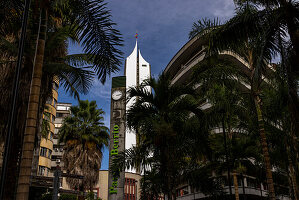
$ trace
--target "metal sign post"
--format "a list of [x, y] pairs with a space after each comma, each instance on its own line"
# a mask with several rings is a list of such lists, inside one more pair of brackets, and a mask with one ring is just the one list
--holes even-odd
[[79, 179], [83, 179], [85, 177], [83, 176], [74, 174], [70, 174], [64, 173], [62, 172], [60, 166], [57, 165], [56, 169], [54, 173], [53, 184], [53, 193], [52, 200], [58, 200], [58, 196], [60, 185], [60, 177], [67, 177]]

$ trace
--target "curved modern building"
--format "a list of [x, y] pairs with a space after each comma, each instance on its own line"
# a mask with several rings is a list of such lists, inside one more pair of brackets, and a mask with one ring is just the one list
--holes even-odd
[[52, 177], [51, 168], [51, 159], [53, 151], [53, 146], [54, 132], [55, 128], [54, 124], [56, 116], [56, 108], [57, 104], [58, 94], [57, 89], [58, 91], [59, 84], [58, 80], [55, 79], [53, 82], [52, 92], [52, 96], [49, 96], [46, 102], [46, 107], [43, 114], [43, 120], [47, 121], [49, 127], [49, 131], [47, 135], [42, 136], [40, 141], [39, 158], [38, 164], [37, 175], [38, 176]]
[[[188, 84], [192, 76], [193, 68], [205, 58], [205, 42], [199, 34], [193, 38], [186, 43], [175, 55], [170, 61], [166, 67], [163, 73], [168, 73], [172, 80], [172, 84]], [[268, 195], [267, 186], [265, 183], [258, 183], [256, 177], [251, 176], [247, 175], [243, 175], [237, 174], [239, 188], [239, 193], [242, 200], [242, 196], [246, 195], [247, 200], [263, 199], [267, 199], [267, 193]], [[177, 190], [176, 194], [178, 200], [203, 199], [207, 197], [202, 193], [196, 190], [186, 183], [182, 183], [180, 187]], [[250, 73], [248, 64], [243, 58], [236, 54], [228, 51], [225, 51], [219, 54], [219, 59], [222, 59], [230, 61], [235, 65], [241, 68], [246, 72]], [[289, 200], [289, 196], [280, 196], [276, 198], [283, 200]], [[204, 103], [201, 108], [204, 109], [209, 108], [211, 105], [208, 103]], [[224, 129], [220, 128], [214, 129], [215, 133], [222, 133]], [[244, 84], [243, 86], [250, 90], [250, 85]], [[226, 192], [229, 193], [229, 189], [228, 186], [224, 186]], [[232, 191], [234, 195], [234, 185]], [[244, 187], [244, 193], [242, 192]], [[269, 65], [270, 69], [272, 67]]]

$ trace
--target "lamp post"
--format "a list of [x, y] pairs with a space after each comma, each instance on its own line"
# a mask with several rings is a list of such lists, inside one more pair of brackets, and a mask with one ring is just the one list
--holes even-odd
[[18, 97], [19, 81], [20, 74], [24, 49], [24, 45], [25, 41], [27, 26], [28, 17], [30, 4], [30, 0], [25, 0], [25, 5], [23, 14], [22, 19], [21, 36], [19, 41], [18, 50], [18, 54], [17, 63], [14, 80], [13, 86], [12, 97], [12, 101], [8, 123], [8, 130], [6, 135], [5, 146], [1, 175], [0, 190], [0, 199], [3, 199], [4, 192], [4, 188], [7, 171], [8, 158], [10, 153], [11, 141], [13, 133], [13, 129], [15, 124], [16, 114], [16, 102]]

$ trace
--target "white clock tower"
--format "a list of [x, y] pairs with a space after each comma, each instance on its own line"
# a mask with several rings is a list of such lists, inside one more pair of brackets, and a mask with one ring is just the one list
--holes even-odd
[[[143, 81], [149, 78], [150, 78], [151, 74], [150, 65], [142, 56], [139, 48], [138, 47], [137, 38], [136, 41], [135, 47], [131, 55], [126, 58], [125, 67], [126, 84], [126, 88], [127, 90], [131, 87], [139, 86]], [[125, 148], [128, 149], [136, 145], [136, 134], [134, 131], [130, 130], [127, 127], [126, 131]], [[133, 104], [136, 99], [135, 98], [126, 103], [126, 110], [130, 110], [129, 109]], [[131, 169], [127, 171], [130, 172], [136, 173], [136, 169]], [[150, 90], [150, 88], [147, 89]]]

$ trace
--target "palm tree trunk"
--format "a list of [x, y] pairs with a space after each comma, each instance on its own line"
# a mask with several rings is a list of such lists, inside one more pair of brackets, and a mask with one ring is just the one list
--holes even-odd
[[289, 148], [290, 149], [288, 145], [287, 146], [287, 153], [288, 165], [291, 181], [291, 185], [294, 195], [294, 200], [299, 200], [298, 197], [298, 193], [297, 184], [296, 175], [295, 175], [293, 163], [290, 156], [290, 152]]
[[20, 170], [18, 184], [16, 200], [27, 200], [29, 196], [29, 189], [31, 172], [33, 155], [35, 134], [37, 130], [37, 125], [38, 127], [37, 121], [39, 105], [41, 82], [42, 74], [42, 70], [44, 55], [45, 43], [47, 28], [47, 11], [43, 9], [42, 14], [42, 19], [40, 25], [40, 30], [38, 42], [37, 41], [35, 60], [33, 70], [33, 75], [31, 85], [29, 100], [28, 108], [24, 138], [22, 154], [22, 158], [20, 166]]
[[229, 190], [230, 195], [229, 198], [230, 200], [232, 197], [232, 191], [230, 171], [230, 165], [228, 153], [227, 144], [226, 138], [225, 125], [224, 113], [223, 112], [222, 121], [223, 135], [224, 141], [224, 145], [226, 158], [227, 166], [227, 171]]
[[238, 182], [237, 177], [237, 173], [235, 172], [233, 172], [234, 187], [235, 191], [235, 199], [237, 200], [241, 199], [239, 197]]
[[264, 158], [264, 162], [266, 170], [266, 176], [269, 194], [269, 199], [272, 200], [276, 200], [274, 186], [272, 175], [270, 159], [268, 148], [268, 146], [266, 136], [264, 128], [264, 124], [263, 119], [261, 107], [261, 98], [260, 100], [259, 96], [255, 95], [254, 98], [255, 105], [257, 113], [258, 123], [259, 127], [259, 131], [261, 139], [262, 150]]

